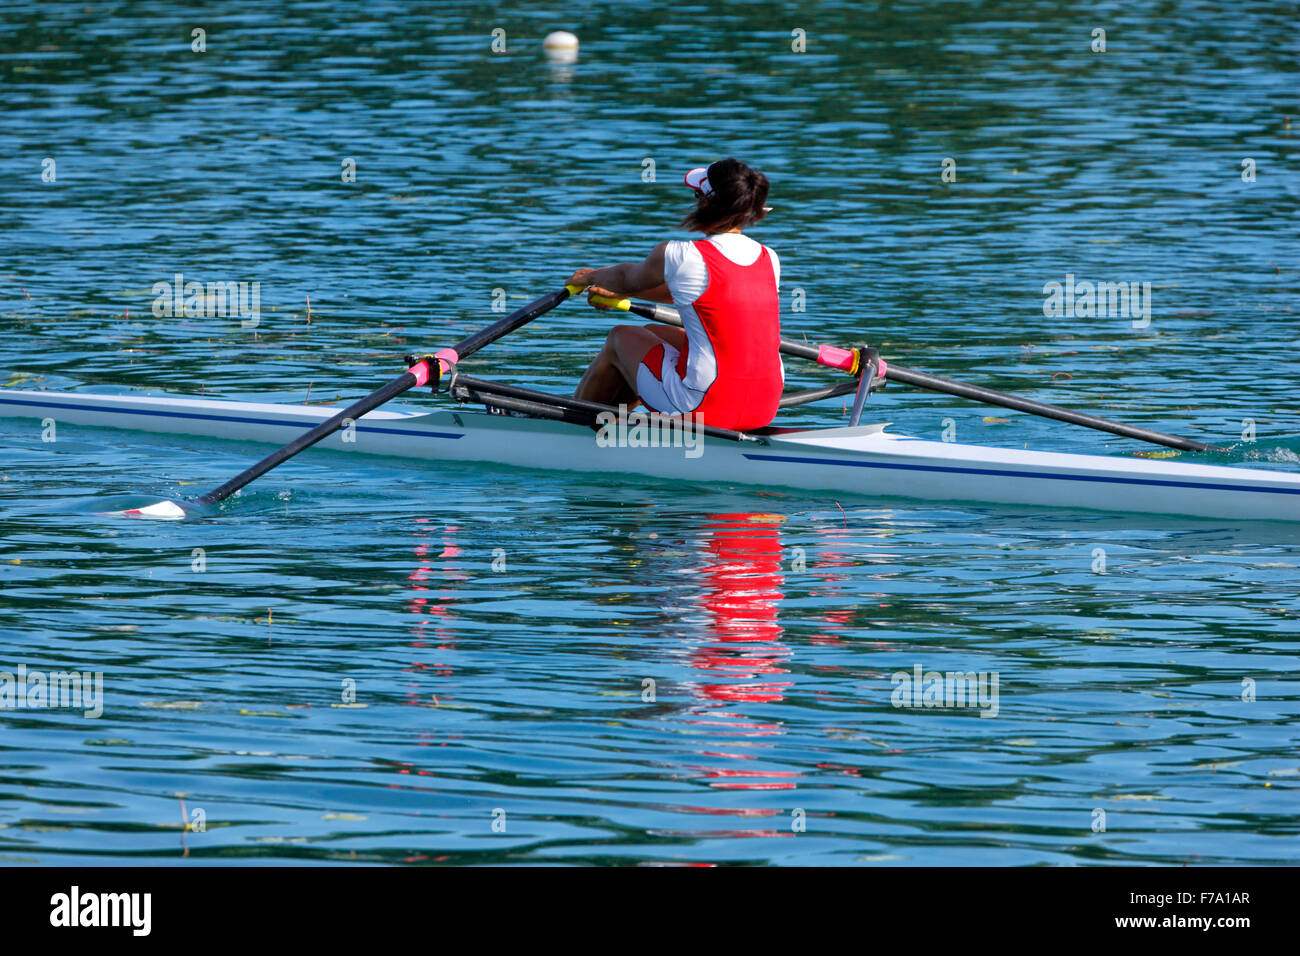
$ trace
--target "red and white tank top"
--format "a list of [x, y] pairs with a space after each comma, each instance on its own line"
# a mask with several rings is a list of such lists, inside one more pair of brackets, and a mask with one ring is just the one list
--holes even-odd
[[774, 252], [749, 237], [733, 233], [721, 233], [702, 240], [668, 242], [665, 251], [665, 280], [684, 324], [689, 348], [679, 357], [676, 371], [686, 388], [706, 394], [696, 410], [713, 426], [743, 430], [768, 425], [775, 416], [784, 382], [779, 349], [779, 260]]

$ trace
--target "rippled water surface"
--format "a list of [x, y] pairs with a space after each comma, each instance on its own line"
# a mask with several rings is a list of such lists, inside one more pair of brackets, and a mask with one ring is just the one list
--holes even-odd
[[[65, 426], [47, 443], [39, 422], [0, 418], [0, 670], [103, 672], [103, 711], [0, 708], [0, 854], [5, 862], [718, 863], [870, 864], [1292, 863], [1299, 855], [1300, 525], [902, 503], [308, 453], [259, 482], [212, 518], [165, 525], [100, 517], [120, 500], [201, 492], [246, 467], [265, 447]], [[295, 402], [357, 397], [394, 375], [404, 351], [443, 346], [494, 320], [494, 289], [513, 307], [556, 287], [575, 268], [637, 257], [674, 231], [687, 206], [682, 170], [733, 153], [769, 174], [775, 211], [754, 234], [782, 254], [785, 334], [814, 341], [871, 342], [901, 363], [1227, 446], [1198, 460], [1300, 471], [1298, 172], [1300, 44], [1294, 4], [819, 3], [563, 4], [242, 3], [187, 18], [165, 3], [44, 4], [14, 0], [0, 12], [0, 387], [197, 394]], [[901, 432], [992, 444], [1131, 455], [1135, 443], [893, 385], [869, 409]], [[571, 302], [470, 360], [475, 374], [570, 390], [610, 319]], [[203, 281], [259, 281], [262, 320], [154, 317], [152, 285], [179, 273]], [[1044, 316], [1043, 284], [1066, 278], [1151, 282], [1151, 320]], [[997, 674], [997, 710], [893, 707], [893, 675], [915, 669]], [[555, 28], [581, 35], [577, 63], [549, 63], [540, 39]], [[843, 422], [839, 400], [803, 409], [791, 422]], [[792, 382], [827, 381], [789, 361]]]

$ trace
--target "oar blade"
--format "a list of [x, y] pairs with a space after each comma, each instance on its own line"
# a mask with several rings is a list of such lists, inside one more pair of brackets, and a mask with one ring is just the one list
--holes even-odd
[[182, 520], [187, 517], [188, 511], [173, 501], [165, 500], [140, 508], [100, 513], [104, 516], [149, 519], [156, 520]]

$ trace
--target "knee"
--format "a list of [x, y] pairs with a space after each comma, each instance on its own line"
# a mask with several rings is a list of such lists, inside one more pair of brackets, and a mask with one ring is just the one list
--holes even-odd
[[604, 345], [604, 351], [611, 354], [617, 354], [625, 349], [631, 340], [632, 331], [638, 326], [619, 325], [609, 329]]

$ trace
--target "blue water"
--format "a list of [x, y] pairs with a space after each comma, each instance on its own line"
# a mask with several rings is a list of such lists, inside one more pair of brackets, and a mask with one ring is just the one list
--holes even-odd
[[[9, 863], [248, 863], [1287, 864], [1299, 857], [1300, 525], [889, 502], [308, 453], [258, 482], [209, 519], [170, 524], [105, 519], [104, 508], [202, 492], [247, 466], [263, 447], [63, 426], [49, 443], [34, 420], [0, 420], [0, 670], [101, 672], [103, 715], [65, 709], [0, 708], [0, 858]], [[845, 344], [869, 341], [899, 363], [1227, 446], [1198, 460], [1300, 471], [1297, 387], [1297, 40], [1292, 3], [1113, 5], [1062, 12], [1055, 3], [891, 6], [696, 3], [687, 11], [591, 2], [535, 11], [464, 4], [244, 4], [189, 23], [162, 4], [126, 3], [107, 11], [15, 1], [0, 11], [0, 387], [189, 394], [293, 402], [358, 397], [396, 373], [403, 351], [441, 347], [494, 320], [494, 289], [511, 308], [556, 287], [573, 269], [637, 257], [674, 231], [687, 207], [682, 170], [733, 153], [770, 175], [774, 212], [754, 234], [781, 253], [785, 334]], [[950, 418], [960, 441], [1130, 455], [1136, 443], [892, 385], [868, 409], [899, 431], [937, 439]], [[473, 358], [473, 373], [568, 391], [601, 341], [610, 318], [571, 302]], [[261, 319], [154, 317], [152, 286], [178, 273], [202, 281], [259, 281]], [[1118, 317], [1045, 317], [1043, 285], [1066, 278], [1152, 283], [1150, 325]], [[891, 675], [926, 670], [997, 674], [997, 709], [893, 707]], [[548, 63], [540, 38], [554, 28], [581, 36], [576, 64]], [[790, 422], [843, 423], [839, 399], [799, 411]], [[829, 380], [788, 361], [795, 385]], [[192, 27], [206, 28], [207, 52], [190, 52]], [[1095, 27], [1107, 29], [1107, 52], [1089, 50]], [[493, 28], [506, 30], [506, 53], [490, 52]], [[792, 29], [806, 30], [807, 52], [791, 52]]]

